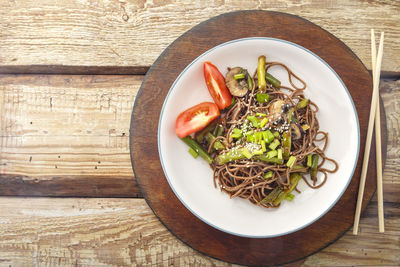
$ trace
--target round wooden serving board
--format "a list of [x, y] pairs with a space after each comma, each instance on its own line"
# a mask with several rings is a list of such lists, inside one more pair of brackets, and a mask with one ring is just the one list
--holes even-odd
[[[159, 57], [148, 72], [137, 96], [133, 111], [131, 125], [131, 156], [136, 179], [148, 204], [168, 229], [189, 246], [207, 255], [229, 262], [248, 265], [276, 265], [301, 259], [325, 247], [337, 239], [352, 226], [360, 177], [362, 157], [365, 145], [370, 103], [372, 95], [372, 80], [370, 74], [354, 53], [343, 43], [334, 36], [316, 25], [299, 17], [283, 13], [263, 11], [241, 11], [224, 14], [208, 20], [194, 27], [171, 44]], [[272, 238], [248, 238], [231, 235], [216, 229], [203, 222], [186, 209], [172, 191], [164, 175], [158, 155], [157, 136], [159, 117], [164, 100], [171, 86], [182, 70], [192, 61], [204, 52], [217, 45], [235, 39], [256, 36], [271, 37], [287, 40], [298, 44], [312, 51], [328, 63], [339, 75], [350, 92], [355, 104], [359, 118], [361, 138], [360, 147], [360, 155], [355, 173], [346, 191], [336, 205], [326, 214], [312, 225], [291, 234]], [[368, 175], [365, 187], [363, 210], [376, 189], [375, 145], [372, 144]], [[383, 131], [383, 147], [386, 148], [386, 132]]]

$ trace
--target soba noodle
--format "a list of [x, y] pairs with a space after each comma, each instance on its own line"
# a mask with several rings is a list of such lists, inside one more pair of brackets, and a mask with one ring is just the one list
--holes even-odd
[[[253, 83], [247, 94], [242, 97], [236, 97], [236, 103], [229, 110], [222, 114], [219, 123], [224, 129], [224, 134], [216, 137], [213, 141], [209, 143], [207, 149], [214, 159], [232, 149], [238, 149], [248, 146], [245, 135], [237, 140], [231, 137], [234, 129], [243, 129], [252, 124], [247, 119], [249, 115], [264, 114], [268, 119], [268, 124], [258, 131], [267, 130], [280, 133], [276, 138], [282, 142], [282, 133], [288, 132], [293, 136], [294, 127], [298, 127], [301, 134], [300, 138], [292, 138], [290, 156], [294, 156], [296, 164], [294, 167], [287, 164], [275, 164], [263, 161], [256, 157], [244, 158], [219, 164], [215, 160], [211, 165], [213, 171], [214, 185], [231, 196], [247, 199], [253, 203], [268, 208], [278, 207], [281, 203], [275, 204], [272, 200], [265, 201], [272, 192], [278, 188], [281, 193], [290, 191], [291, 185], [291, 174], [295, 173], [300, 174], [302, 178], [309, 187], [316, 189], [324, 185], [328, 177], [328, 173], [336, 172], [338, 168], [337, 162], [324, 154], [328, 143], [328, 133], [321, 130], [316, 115], [318, 108], [317, 104], [308, 99], [307, 105], [302, 108], [295, 107], [298, 103], [306, 99], [303, 92], [306, 88], [306, 82], [296, 75], [284, 64], [277, 62], [268, 62], [266, 66], [266, 71], [273, 67], [281, 67], [287, 71], [290, 85], [277, 88], [268, 83], [265, 92], [272, 99], [266, 103], [259, 103], [256, 98], [256, 93], [260, 91], [257, 85], [257, 73], [252, 76]], [[320, 158], [317, 169], [318, 173], [322, 173], [318, 179], [313, 176], [312, 180], [309, 173], [310, 166], [307, 166], [308, 155], [317, 154]], [[214, 148], [214, 144], [219, 140], [226, 148], [217, 152]], [[270, 111], [274, 104], [282, 109], [277, 116]], [[328, 169], [322, 166], [328, 161], [334, 164], [334, 169]], [[289, 122], [289, 109], [297, 122]], [[295, 185], [293, 189], [299, 192]], [[267, 172], [269, 177], [265, 178]], [[260, 145], [255, 149], [260, 149]], [[321, 147], [316, 144], [320, 143]]]

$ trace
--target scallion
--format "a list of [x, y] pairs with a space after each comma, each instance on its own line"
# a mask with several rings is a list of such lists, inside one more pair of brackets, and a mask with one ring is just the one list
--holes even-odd
[[243, 155], [248, 159], [251, 159], [252, 155], [253, 156], [246, 147], [241, 153]]
[[271, 134], [273, 133], [269, 130], [267, 130], [266, 132], [265, 130], [265, 135], [266, 135], [264, 139], [265, 139], [267, 143], [269, 143], [274, 140], [274, 134]]
[[269, 95], [265, 93], [257, 93], [256, 96], [257, 102], [262, 103], [267, 103], [269, 100]]
[[253, 151], [252, 154], [255, 155], [262, 155], [263, 153], [263, 151], [261, 150], [255, 150], [257, 151]]
[[265, 152], [266, 152], [266, 141], [265, 140], [261, 140], [262, 151]]
[[273, 158], [277, 156], [278, 152], [276, 150], [272, 150], [268, 152], [267, 153], [268, 158]]
[[257, 117], [250, 115], [249, 115], [245, 118], [250, 121], [253, 126], [254, 127], [258, 128], [259, 126], [259, 119], [258, 121]]
[[238, 139], [242, 137], [242, 130], [238, 129], [239, 128], [235, 128], [231, 131], [234, 132], [229, 136], [232, 138]]
[[268, 121], [268, 119], [267, 118], [263, 118], [259, 125], [260, 128], [263, 128], [266, 124]]
[[283, 156], [285, 159], [289, 158], [291, 149], [291, 136], [289, 132], [287, 131], [282, 134], [282, 141], [283, 145], [282, 146], [283, 152]]
[[280, 143], [278, 139], [274, 139], [274, 140], [269, 146], [269, 147], [271, 150], [275, 150], [278, 146]]
[[273, 177], [273, 172], [272, 171], [268, 171], [268, 172], [264, 174], [264, 179], [268, 179]]
[[278, 159], [282, 159], [283, 158], [282, 154], [283, 156], [282, 152], [282, 149], [278, 149], [277, 152], [278, 154], [277, 155]]
[[262, 132], [255, 132], [254, 134], [255, 138], [254, 142], [257, 143], [259, 143], [262, 139]]
[[243, 73], [237, 73], [239, 74], [235, 74], [234, 77], [235, 80], [244, 79], [245, 78], [245, 74]]
[[292, 168], [296, 160], [296, 157], [292, 156], [290, 156], [286, 164], [289, 168]]

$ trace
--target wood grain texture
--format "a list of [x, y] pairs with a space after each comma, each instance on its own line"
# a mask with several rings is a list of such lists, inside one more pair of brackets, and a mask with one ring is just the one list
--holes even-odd
[[[400, 184], [400, 116], [400, 79], [396, 81], [382, 81], [380, 85], [380, 92], [384, 105], [386, 112], [386, 123], [388, 131], [388, 143], [387, 158], [384, 173], [385, 179], [385, 183], [395, 186]], [[400, 202], [400, 194], [398, 194], [397, 202]]]
[[[120, 266], [236, 266], [203, 255], [187, 246], [173, 236], [160, 222], [142, 199], [131, 199], [33, 198], [6, 198], [2, 197], [0, 203], [0, 266]], [[385, 205], [386, 219], [386, 234], [377, 233], [378, 224], [377, 220], [376, 203], [374, 202], [369, 205], [360, 222], [360, 235], [353, 236], [350, 230], [339, 240], [320, 252], [290, 266], [392, 266], [398, 266], [400, 262], [400, 213], [397, 205]]]
[[[101, 95], [111, 92], [108, 96], [114, 104], [123, 98], [132, 102], [135, 98], [143, 76], [126, 76], [38, 75], [1, 75], [0, 80], [0, 110], [3, 116], [0, 122], [1, 135], [0, 168], [2, 174], [0, 178], [0, 195], [41, 196], [108, 196], [139, 197], [141, 193], [134, 178], [130, 163], [128, 141], [129, 136], [130, 103], [126, 103], [118, 122], [112, 120], [109, 114], [96, 113], [97, 127], [93, 127], [94, 122], [86, 123], [89, 119], [82, 119], [80, 124], [65, 124], [59, 130], [54, 123], [59, 117], [67, 121], [85, 111], [94, 110], [96, 105], [91, 99], [101, 99]], [[400, 81], [382, 80], [380, 89], [386, 115], [388, 143], [386, 163], [384, 171], [384, 200], [388, 202], [400, 202], [400, 172], [399, 168], [400, 126], [399, 122], [400, 112]], [[75, 114], [69, 112], [76, 106], [71, 96], [75, 91], [77, 99], [85, 99], [90, 95], [89, 101], [80, 101]], [[63, 103], [63, 108], [58, 107], [62, 91], [69, 95]], [[108, 145], [110, 139], [115, 141], [111, 154]], [[54, 99], [54, 110], [50, 110], [50, 98]], [[115, 96], [122, 93], [125, 97]], [[97, 94], [95, 88], [101, 89]], [[88, 143], [80, 143], [81, 139]], [[106, 121], [104, 115], [109, 117]]]
[[369, 30], [374, 27], [377, 32], [383, 30], [387, 33], [382, 70], [392, 72], [400, 72], [400, 31], [398, 25], [400, 18], [400, 6], [398, 2], [389, 0], [375, 1], [346, 1], [342, 0], [328, 1], [320, 0], [312, 1], [308, 0], [298, 1], [287, 0], [279, 1], [236, 0], [232, 1], [191, 1], [187, 0], [171, 1], [161, 1], [133, 0], [127, 1], [109, 0], [93, 1], [89, 0], [71, 1], [30, 0], [26, 1], [0, 1], [0, 73], [128, 73], [143, 73], [143, 67], [148, 67], [169, 44], [183, 33], [199, 23], [211, 17], [231, 11], [260, 9], [286, 12], [301, 16], [324, 28], [345, 42], [358, 56], [366, 66], [370, 66]]
[[139, 196], [140, 192], [133, 177], [129, 154], [129, 121], [134, 100], [143, 76], [91, 76], [57, 75], [5, 75], [0, 77], [1, 138], [0, 165], [0, 194], [15, 195], [90, 196]]
[[[132, 116], [131, 141], [134, 149], [131, 149], [133, 167], [144, 196], [156, 214], [172, 232], [191, 246], [208, 255], [227, 261], [258, 266], [267, 264], [272, 265], [286, 263], [303, 258], [333, 242], [352, 226], [356, 201], [355, 197], [361, 171], [361, 159], [359, 159], [349, 186], [334, 207], [317, 221], [309, 226], [293, 233], [277, 237], [256, 239], [236, 236], [219, 231], [203, 222], [187, 210], [174, 194], [165, 179], [158, 179], [164, 175], [157, 153], [157, 123], [162, 103], [174, 80], [184, 68], [188, 64], [203, 52], [222, 42], [246, 35], [263, 36], [267, 33], [272, 37], [293, 41], [314, 52], [327, 62], [342, 79], [354, 101], [360, 123], [360, 147], [364, 148], [369, 114], [369, 105], [371, 97], [372, 80], [369, 73], [355, 55], [338, 39], [310, 22], [291, 15], [276, 12], [254, 11], [244, 11], [224, 15], [207, 21], [195, 27], [175, 41], [152, 66], [148, 73], [137, 98]], [[366, 206], [367, 201], [371, 198], [376, 187], [376, 179], [367, 179], [363, 199], [363, 210]], [[374, 144], [368, 169], [370, 177], [375, 177], [376, 173]], [[386, 149], [386, 140], [384, 136], [383, 145]]]

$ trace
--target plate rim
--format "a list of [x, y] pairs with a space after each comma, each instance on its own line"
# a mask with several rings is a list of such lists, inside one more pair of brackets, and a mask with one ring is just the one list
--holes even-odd
[[[231, 40], [217, 45], [209, 49], [201, 54], [192, 61], [183, 69], [170, 87], [162, 105], [159, 117], [157, 129], [157, 145], [160, 162], [163, 172], [168, 183], [175, 195], [184, 206], [188, 210], [199, 219], [208, 225], [223, 232], [233, 235], [246, 238], [255, 238], [259, 239], [268, 238], [272, 238], [287, 235], [303, 229], [313, 224], [326, 214], [335, 206], [349, 186], [357, 166], [360, 150], [360, 127], [358, 114], [352, 97], [348, 89], [343, 81], [334, 69], [324, 60], [319, 56], [310, 50], [296, 43], [282, 39], [270, 37], [245, 37]], [[345, 185], [340, 193], [332, 203], [317, 217], [305, 224], [292, 230], [281, 233], [270, 235], [251, 235], [238, 233], [224, 229], [210, 222], [198, 214], [191, 208], [187, 204], [176, 191], [172, 185], [169, 177], [166, 171], [161, 151], [160, 136], [161, 123], [167, 101], [170, 95], [177, 83], [187, 70], [196, 62], [216, 49], [234, 43], [249, 41], [250, 40], [258, 40], [282, 42], [301, 49], [317, 59], [327, 67], [332, 72], [342, 85], [350, 101], [355, 116], [356, 122], [357, 138], [356, 155], [354, 160], [353, 167], [348, 178]]]

